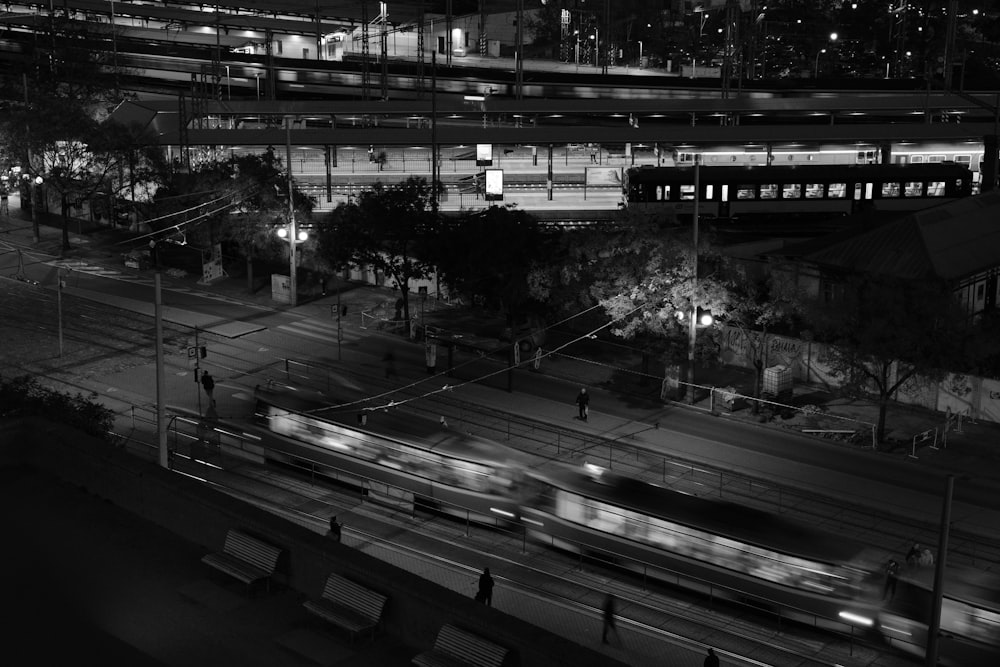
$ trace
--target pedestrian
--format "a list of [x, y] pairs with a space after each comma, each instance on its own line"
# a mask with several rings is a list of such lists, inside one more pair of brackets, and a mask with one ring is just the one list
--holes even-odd
[[213, 393], [215, 384], [214, 379], [207, 370], [202, 372], [201, 383], [208, 398], [214, 402]]
[[9, 197], [8, 193], [5, 188], [0, 194], [0, 215], [9, 216], [9, 203], [8, 201]]
[[586, 388], [581, 388], [579, 394], [577, 395], [576, 402], [578, 406], [579, 416], [580, 420], [587, 421], [589, 410], [589, 395], [587, 392]]
[[330, 518], [329, 527], [329, 537], [339, 543], [341, 540], [342, 531], [341, 524], [339, 524], [335, 515]]
[[912, 568], [917, 566], [920, 560], [922, 551], [919, 543], [914, 543], [907, 553], [906, 558], [907, 565]]
[[703, 667], [720, 667], [720, 661], [713, 648], [708, 648], [706, 653], [708, 653], [703, 663]]
[[602, 644], [609, 644], [608, 636], [609, 632], [613, 634], [620, 645], [621, 641], [616, 625], [615, 614], [615, 599], [613, 595], [608, 594], [605, 599], [603, 607], [603, 619]]
[[490, 573], [490, 570], [487, 566], [479, 577], [478, 590], [476, 596], [476, 600], [485, 604], [492, 607], [492, 596], [495, 583]]
[[897, 579], [900, 567], [898, 562], [891, 558], [887, 563], [885, 569], [885, 580], [882, 598], [884, 601], [888, 595], [890, 601], [896, 592]]
[[395, 360], [393, 352], [391, 350], [387, 350], [383, 356], [383, 360], [385, 364], [385, 379], [389, 379], [391, 375], [398, 378], [398, 374], [395, 367]]

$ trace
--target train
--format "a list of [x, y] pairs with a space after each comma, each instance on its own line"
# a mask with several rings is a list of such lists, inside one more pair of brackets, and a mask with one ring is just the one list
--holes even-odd
[[[974, 193], [974, 175], [968, 167], [950, 162], [930, 164], [882, 165], [813, 165], [746, 167], [639, 167], [626, 169], [622, 181], [624, 204], [628, 208], [660, 216], [692, 215], [697, 201], [699, 215], [712, 218], [737, 219], [746, 216], [784, 214], [850, 215], [867, 209], [883, 212], [903, 212], [919, 210], [970, 196]], [[697, 194], [695, 190], [696, 171], [698, 179]]]
[[268, 460], [295, 465], [308, 461], [317, 471], [362, 490], [371, 499], [413, 510], [417, 505], [478, 522], [499, 525], [516, 520], [519, 515], [521, 488], [527, 483], [526, 472], [536, 461], [526, 454], [487, 439], [455, 431], [436, 421], [392, 410], [370, 409], [347, 402], [346, 407], [330, 408], [330, 399], [302, 390], [264, 386], [255, 388], [254, 422], [262, 444], [248, 448], [250, 452]]
[[[945, 567], [939, 627], [939, 663], [951, 667], [1000, 664], [1000, 574], [963, 567]], [[887, 642], [900, 650], [922, 657], [926, 654], [934, 592], [934, 567], [911, 567], [898, 576], [895, 592], [879, 611], [877, 618], [877, 627]]]
[[[520, 526], [527, 537], [540, 544], [592, 557], [696, 592], [766, 607], [786, 618], [833, 630], [855, 634], [879, 633], [894, 646], [910, 652], [921, 652], [926, 640], [928, 583], [922, 576], [900, 576], [894, 596], [884, 599], [883, 556], [862, 543], [782, 516], [736, 504], [691, 495], [619, 475], [593, 464], [573, 465], [548, 460], [489, 439], [457, 431], [443, 422], [352, 401], [332, 405], [328, 397], [301, 388], [257, 386], [250, 445], [246, 452], [266, 460], [303, 467], [359, 489], [371, 499], [413, 511], [420, 507], [507, 530]], [[970, 571], [947, 580], [941, 626], [951, 639], [941, 644], [941, 657], [950, 665], [995, 664], [1000, 656], [1000, 585]], [[968, 655], [993, 659], [968, 661]]]

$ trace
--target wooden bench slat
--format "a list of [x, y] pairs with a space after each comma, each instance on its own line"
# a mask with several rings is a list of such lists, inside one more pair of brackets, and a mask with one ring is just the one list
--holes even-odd
[[227, 533], [222, 551], [206, 555], [202, 558], [202, 562], [239, 580], [249, 586], [261, 580], [269, 582], [275, 571], [283, 549], [262, 541], [236, 529], [230, 529]]
[[451, 667], [457, 665], [471, 665], [475, 667], [500, 667], [508, 653], [507, 649], [484, 638], [451, 625], [444, 625], [439, 631], [432, 650], [420, 654], [411, 661], [420, 667]]
[[317, 600], [307, 601], [304, 605], [309, 611], [325, 620], [346, 630], [351, 634], [352, 638], [361, 632], [370, 630], [373, 637], [379, 624], [387, 597], [332, 572], [327, 578], [321, 597]]

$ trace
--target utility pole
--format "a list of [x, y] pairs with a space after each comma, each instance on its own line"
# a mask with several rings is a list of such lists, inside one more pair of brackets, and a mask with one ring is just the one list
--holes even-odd
[[294, 207], [292, 178], [291, 143], [291, 125], [293, 121], [292, 116], [286, 116], [286, 159], [288, 207], [288, 215], [289, 265], [290, 269], [289, 284], [289, 302], [292, 307], [297, 306], [297, 276], [296, 245], [298, 237], [296, 226]]
[[697, 331], [697, 313], [698, 263], [699, 226], [700, 182], [700, 154], [695, 154], [694, 175], [693, 228], [693, 252], [691, 312], [689, 318], [689, 337], [687, 381], [688, 385], [686, 396], [686, 402], [692, 405], [695, 401], [695, 354]]
[[163, 335], [161, 273], [157, 270], [154, 276], [155, 341], [156, 395], [156, 416], [159, 465], [164, 468], [169, 468], [165, 411], [165, 375], [163, 350], [164, 340]]

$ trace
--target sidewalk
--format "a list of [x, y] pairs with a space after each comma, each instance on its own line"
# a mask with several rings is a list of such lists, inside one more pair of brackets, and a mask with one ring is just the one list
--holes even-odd
[[[887, 439], [878, 449], [903, 459], [915, 454], [940, 463], [944, 468], [989, 474], [1000, 467], [1000, 424], [964, 420], [961, 433], [949, 433], [946, 447], [944, 437], [945, 414], [893, 402], [887, 410]], [[817, 387], [795, 384], [791, 402], [794, 406], [815, 405], [820, 411], [809, 414], [776, 409], [755, 414], [748, 408], [730, 412], [724, 405], [707, 397], [699, 399], [691, 409], [725, 414], [728, 418], [801, 433], [805, 429], [840, 429], [858, 431], [853, 439], [829, 435], [822, 439], [840, 442], [849, 447], [870, 446], [870, 426], [878, 421], [878, 406], [872, 401], [837, 396]], [[188, 274], [165, 277], [168, 283], [198, 293], [213, 294], [276, 311], [287, 311], [328, 322], [338, 304], [337, 289], [342, 290], [339, 305], [347, 308], [352, 326], [358, 322], [362, 311], [390, 312], [398, 295], [394, 290], [355, 283], [331, 282], [324, 297], [316, 285], [304, 285], [297, 308], [273, 301], [267, 285], [249, 294], [244, 276], [227, 276], [208, 285], [200, 284], [201, 275]], [[636, 372], [640, 371], [638, 360], [608, 357], [581, 358], [558, 355], [542, 365], [541, 372], [592, 388], [601, 388], [624, 397], [661, 405], [659, 383], [651, 380], [645, 387], [638, 382]], [[121, 254], [137, 244], [127, 242], [136, 235], [121, 228], [97, 228], [86, 234], [70, 234], [71, 249], [66, 256], [128, 274], [148, 277], [152, 272], [125, 268]], [[10, 202], [11, 218], [0, 220], [0, 241], [7, 239], [58, 256], [61, 248], [61, 219], [50, 214], [41, 214], [41, 242], [32, 245], [30, 219], [26, 220], [15, 195]], [[718, 365], [697, 369], [696, 383], [708, 387], [736, 387], [740, 393], [749, 394], [753, 383], [753, 371], [741, 367]], [[455, 309], [427, 300], [426, 319], [439, 325], [450, 320], [464, 323], [480, 315], [469, 309]], [[914, 451], [914, 436], [930, 431], [928, 440], [919, 441]], [[415, 314], [416, 302], [411, 300], [411, 314]], [[936, 449], [933, 438], [937, 428]]]

